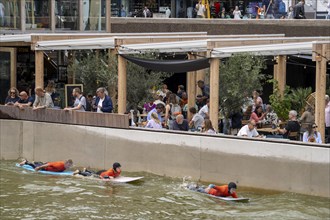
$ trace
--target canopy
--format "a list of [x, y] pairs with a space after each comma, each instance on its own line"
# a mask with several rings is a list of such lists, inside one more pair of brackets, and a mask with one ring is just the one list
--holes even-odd
[[209, 68], [210, 64], [209, 63], [208, 58], [199, 59], [191, 60], [155, 60], [138, 58], [130, 56], [124, 55], [120, 55], [129, 61], [150, 70], [166, 72], [178, 73], [194, 71], [202, 69]]

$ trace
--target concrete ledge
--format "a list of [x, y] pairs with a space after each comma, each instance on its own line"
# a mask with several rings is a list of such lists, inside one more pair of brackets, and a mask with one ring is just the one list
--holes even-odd
[[[110, 167], [114, 161], [118, 161], [122, 163], [124, 171], [144, 171], [172, 177], [192, 176], [193, 179], [210, 182], [217, 182], [224, 183], [230, 181], [236, 181], [241, 186], [260, 188], [264, 189], [286, 191], [326, 197], [330, 197], [330, 148], [304, 146], [287, 142], [279, 143], [260, 140], [256, 141], [239, 138], [229, 138], [187, 134], [178, 134], [162, 132], [154, 132], [130, 129], [121, 129], [47, 123], [23, 121], [17, 121], [0, 119], [0, 137], [1, 159], [15, 159], [20, 156], [26, 157], [30, 160], [52, 161], [72, 158], [76, 166], [89, 166], [102, 169]], [[19, 132], [10, 133], [8, 128]]]

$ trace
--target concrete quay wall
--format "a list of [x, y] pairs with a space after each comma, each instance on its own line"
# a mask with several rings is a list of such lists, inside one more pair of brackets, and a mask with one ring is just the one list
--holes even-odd
[[72, 158], [76, 167], [86, 166], [103, 169], [111, 167], [112, 163], [116, 161], [120, 162], [124, 171], [130, 171], [135, 172], [142, 171], [174, 177], [192, 176], [193, 179], [208, 182], [225, 183], [231, 181], [238, 182], [239, 186], [251, 187], [264, 189], [285, 191], [326, 197], [330, 197], [330, 148], [303, 145], [288, 141], [274, 142], [265, 140], [255, 141], [249, 139], [202, 135], [182, 134], [125, 129], [118, 129], [36, 122], [0, 119], [0, 160], [14, 160], [22, 156], [29, 160], [42, 161], [52, 161]]
[[258, 20], [252, 19], [244, 20], [222, 19], [182, 19], [174, 18], [168, 19], [132, 18], [111, 18], [111, 31], [115, 33], [130, 33], [153, 32], [175, 32], [179, 31], [184, 32], [206, 32], [210, 35], [226, 35], [249, 34], [284, 34], [288, 37], [319, 36], [330, 36], [330, 20], [320, 19], [317, 20], [313, 19], [270, 19]]

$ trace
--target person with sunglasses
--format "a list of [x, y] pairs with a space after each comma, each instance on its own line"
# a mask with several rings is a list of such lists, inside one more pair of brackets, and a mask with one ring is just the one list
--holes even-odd
[[14, 87], [13, 87], [8, 91], [8, 95], [5, 101], [5, 104], [6, 106], [13, 105], [18, 101], [19, 101], [20, 97], [19, 99], [19, 91]]
[[317, 127], [318, 127], [314, 122], [313, 124], [309, 124], [308, 127], [307, 131], [305, 133], [304, 131], [303, 138], [303, 142], [309, 142], [322, 143], [322, 140], [320, 132], [317, 131]]
[[254, 120], [250, 120], [247, 125], [243, 126], [239, 131], [237, 135], [237, 136], [246, 137], [261, 137], [257, 131], [256, 128], [256, 121]]

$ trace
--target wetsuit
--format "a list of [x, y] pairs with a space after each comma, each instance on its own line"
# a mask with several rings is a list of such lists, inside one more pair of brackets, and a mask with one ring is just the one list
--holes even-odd
[[233, 196], [231, 197], [236, 198], [237, 198], [237, 196], [236, 192], [235, 192], [231, 194], [228, 189], [228, 185], [225, 185], [221, 186], [215, 186], [215, 187], [210, 189], [208, 193], [209, 194], [216, 196], [225, 197]]
[[114, 177], [114, 178], [119, 176], [121, 172], [122, 171], [117, 172], [112, 168], [110, 168], [110, 169], [101, 173], [100, 176], [101, 178], [105, 178]]
[[42, 169], [42, 170], [56, 172], [62, 172], [66, 169], [65, 166], [65, 162], [63, 161], [58, 161], [54, 162], [46, 162], [48, 163], [36, 162], [32, 163], [26, 162], [25, 164], [30, 166], [34, 168], [42, 166], [46, 164], [48, 165], [47, 167], [43, 168]]

